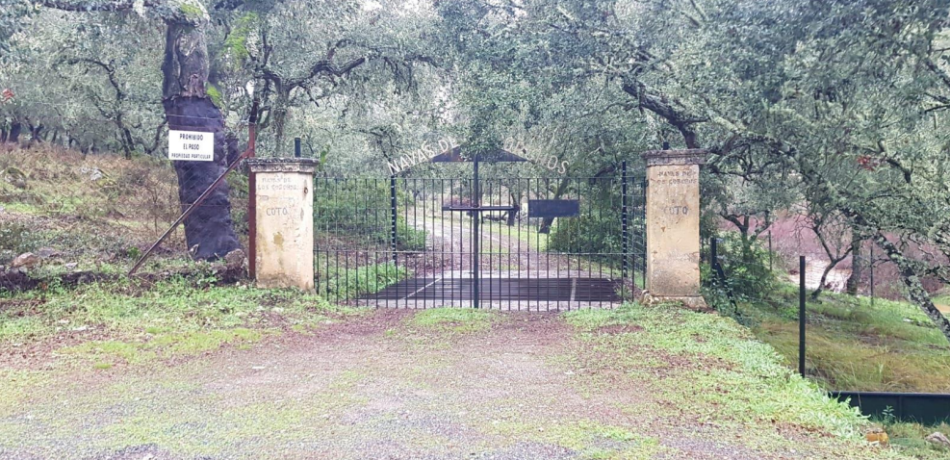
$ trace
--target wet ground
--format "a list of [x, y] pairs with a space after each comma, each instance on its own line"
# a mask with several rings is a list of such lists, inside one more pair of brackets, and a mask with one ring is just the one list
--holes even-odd
[[755, 397], [735, 388], [694, 388], [698, 391], [723, 392], [715, 398], [697, 398], [687, 374], [731, 367], [712, 358], [681, 356], [644, 348], [622, 366], [610, 365], [611, 353], [597, 349], [598, 338], [643, 333], [636, 324], [612, 326], [591, 334], [573, 329], [561, 315], [549, 313], [494, 313], [484, 321], [431, 328], [414, 326], [415, 311], [380, 309], [312, 333], [275, 337], [248, 349], [226, 349], [198, 359], [100, 370], [73, 369], [52, 380], [17, 387], [28, 393], [20, 404], [0, 403], [0, 459], [66, 458], [121, 459], [205, 458], [436, 459], [682, 458], [703, 459], [823, 458], [849, 446], [826, 433], [758, 418], [731, 406], [730, 398]]

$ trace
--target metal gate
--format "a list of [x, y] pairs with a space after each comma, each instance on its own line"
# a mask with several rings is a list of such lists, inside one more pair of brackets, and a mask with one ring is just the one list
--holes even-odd
[[628, 176], [625, 162], [618, 173], [607, 177], [504, 177], [479, 175], [479, 161], [475, 161], [471, 172], [460, 177], [315, 178], [314, 193], [316, 288], [332, 302], [388, 307], [419, 308], [450, 306], [530, 310], [557, 310], [591, 306], [610, 307], [632, 297], [645, 274], [645, 180]]

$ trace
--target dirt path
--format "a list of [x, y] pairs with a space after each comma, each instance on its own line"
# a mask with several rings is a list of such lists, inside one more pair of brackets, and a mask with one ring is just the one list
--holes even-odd
[[[725, 409], [673, 398], [658, 386], [669, 372], [656, 373], [658, 361], [689, 369], [689, 360], [644, 351], [641, 370], [606, 371], [595, 347], [555, 314], [491, 314], [486, 321], [432, 328], [414, 325], [415, 312], [378, 310], [310, 335], [291, 335], [273, 339], [248, 350], [226, 350], [206, 358], [183, 363], [93, 371], [84, 369], [41, 385], [15, 410], [0, 410], [0, 459], [66, 458], [129, 459], [199, 458], [443, 459], [678, 458], [701, 459], [826, 458], [828, 435], [764, 424], [768, 436], [751, 435], [741, 422], [710, 422], [710, 416]], [[605, 330], [601, 334], [636, 333], [635, 327]]]
[[[563, 278], [576, 277], [609, 278], [618, 275], [607, 268], [581, 257], [551, 252], [539, 251], [537, 247], [546, 245], [547, 235], [538, 235], [525, 223], [509, 227], [503, 222], [485, 220], [481, 225], [479, 245], [481, 271], [487, 274], [509, 272], [513, 275], [520, 272], [524, 278], [530, 271], [533, 277]], [[450, 277], [467, 276], [471, 274], [471, 265], [473, 223], [471, 218], [462, 213], [442, 215], [427, 215], [420, 213], [409, 213], [407, 223], [416, 229], [425, 231], [427, 236], [427, 254], [423, 256], [439, 262], [424, 264], [425, 268], [417, 272], [435, 276], [443, 272]]]

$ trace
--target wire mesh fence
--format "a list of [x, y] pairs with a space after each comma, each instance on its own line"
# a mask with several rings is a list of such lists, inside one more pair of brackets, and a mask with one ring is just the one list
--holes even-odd
[[[42, 266], [49, 271], [71, 271], [86, 270], [119, 272], [130, 267], [134, 260], [166, 230], [209, 182], [208, 172], [197, 169], [176, 169], [170, 160], [148, 157], [123, 158], [117, 155], [84, 155], [78, 152], [46, 146], [29, 149], [3, 147], [0, 153], [0, 264], [9, 268], [16, 257], [28, 253], [40, 256]], [[207, 221], [220, 230], [222, 223], [232, 230], [239, 245], [245, 246], [247, 231], [247, 175], [239, 171], [227, 176], [228, 186], [214, 201], [206, 203], [205, 215], [198, 215], [196, 221]], [[179, 228], [158, 250], [156, 259], [148, 270], [159, 270], [168, 265], [183, 265], [200, 247], [190, 244], [184, 228]]]
[[[708, 302], [723, 314], [731, 316], [751, 330], [758, 339], [773, 346], [791, 367], [843, 400], [849, 399], [866, 414], [878, 417], [898, 416], [902, 420], [932, 423], [950, 419], [946, 412], [935, 409], [950, 403], [946, 395], [950, 390], [950, 347], [943, 335], [917, 304], [905, 300], [897, 268], [869, 241], [853, 246], [858, 254], [835, 258], [811, 251], [790, 254], [788, 248], [808, 248], [800, 241], [771, 240], [772, 247], [783, 250], [769, 251], [770, 239], [766, 231], [757, 238], [743, 239], [740, 233], [724, 231], [704, 241], [702, 253], [704, 293]], [[940, 309], [946, 287], [936, 281], [924, 279], [923, 283]]]

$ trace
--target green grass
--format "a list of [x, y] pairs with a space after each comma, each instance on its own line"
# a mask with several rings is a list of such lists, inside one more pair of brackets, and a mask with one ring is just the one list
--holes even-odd
[[92, 362], [95, 369], [108, 369], [117, 363], [142, 364], [160, 358], [169, 358], [177, 356], [191, 356], [218, 349], [225, 345], [246, 346], [260, 340], [267, 333], [273, 333], [275, 330], [253, 330], [245, 328], [234, 328], [203, 331], [194, 331], [179, 333], [167, 333], [125, 341], [115, 340], [95, 341], [85, 342], [76, 346], [60, 348], [57, 353], [61, 355], [77, 357]]
[[171, 357], [196, 355], [228, 345], [243, 347], [260, 340], [267, 334], [286, 329], [305, 333], [339, 317], [356, 311], [331, 305], [321, 298], [291, 290], [263, 290], [245, 286], [226, 286], [206, 287], [192, 280], [176, 278], [146, 288], [129, 281], [91, 283], [69, 290], [53, 286], [47, 289], [0, 295], [5, 307], [0, 313], [0, 347], [30, 342], [55, 341], [58, 336], [79, 334], [80, 342], [59, 348], [57, 355], [78, 358], [101, 370], [119, 363], [138, 364]]
[[315, 266], [318, 273], [320, 273], [317, 287], [320, 293], [335, 301], [341, 301], [353, 299], [379, 292], [389, 286], [411, 277], [413, 270], [388, 262], [368, 265], [355, 268], [348, 268], [331, 266], [326, 272], [326, 257], [315, 258]]
[[950, 294], [942, 294], [944, 295], [935, 296], [933, 299], [934, 303], [940, 305], [950, 305]]
[[881, 422], [884, 429], [888, 434], [892, 445], [898, 446], [908, 454], [917, 458], [950, 458], [950, 449], [932, 444], [924, 439], [933, 432], [941, 432], [946, 436], [950, 437], [950, 425], [944, 423], [938, 426], [925, 426], [915, 423], [905, 423], [889, 420]]
[[655, 438], [639, 435], [620, 427], [605, 425], [589, 419], [556, 424], [545, 424], [509, 421], [488, 425], [487, 433], [518, 439], [529, 438], [536, 442], [560, 446], [575, 452], [583, 459], [652, 458], [665, 450]]
[[[663, 392], [667, 399], [684, 407], [703, 406], [695, 411], [702, 416], [705, 410], [709, 419], [730, 420], [740, 429], [752, 429], [776, 422], [789, 423], [842, 436], [855, 436], [863, 421], [855, 409], [829, 399], [817, 384], [794, 375], [770, 346], [754, 340], [746, 329], [728, 318], [665, 306], [646, 308], [631, 303], [616, 310], [584, 310], [566, 313], [568, 322], [582, 332], [586, 344], [599, 358], [583, 365], [605, 371], [609, 368], [651, 379], [644, 369], [664, 375]], [[637, 329], [614, 334], [606, 334], [599, 331], [611, 326], [632, 327]], [[644, 362], [643, 355], [660, 356], [653, 362]]]
[[421, 329], [458, 332], [475, 332], [489, 329], [493, 323], [501, 318], [495, 311], [457, 308], [449, 308], [436, 308], [424, 310], [416, 313], [409, 321], [409, 325]]
[[[825, 388], [837, 390], [871, 391], [950, 392], [950, 344], [918, 308], [907, 303], [876, 299], [873, 306], [868, 298], [826, 293], [819, 301], [807, 303], [807, 367], [809, 374]], [[797, 293], [791, 286], [781, 285], [767, 302], [741, 305], [740, 311], [749, 322], [757, 338], [775, 347], [789, 366], [797, 366], [798, 350]]]

